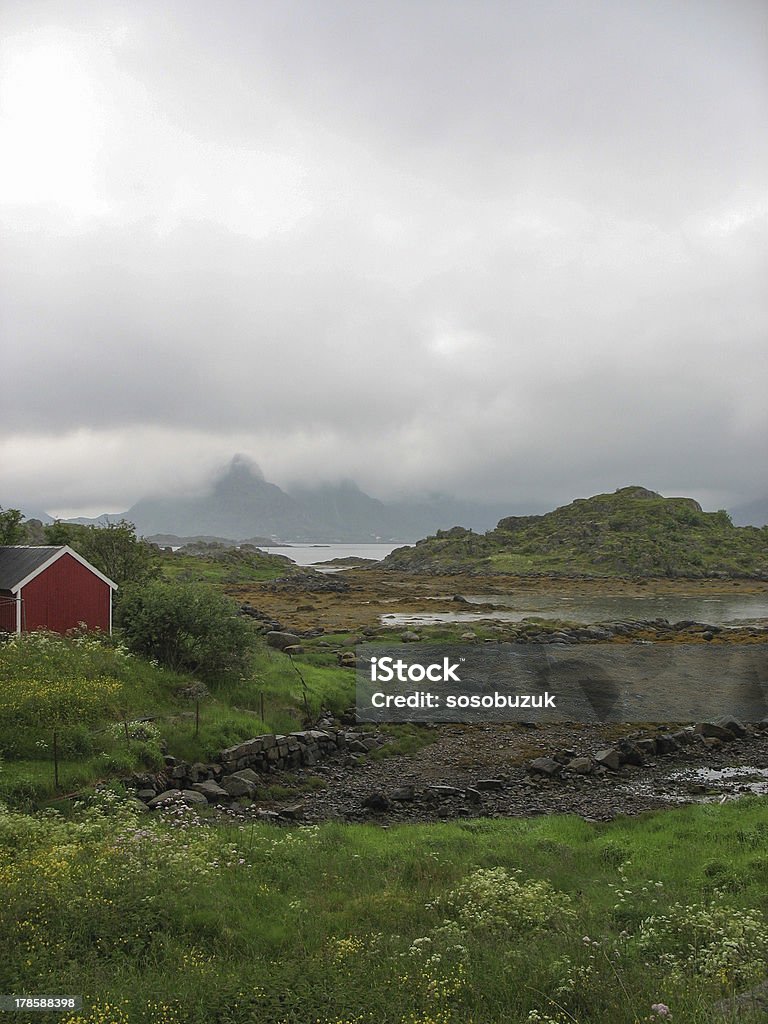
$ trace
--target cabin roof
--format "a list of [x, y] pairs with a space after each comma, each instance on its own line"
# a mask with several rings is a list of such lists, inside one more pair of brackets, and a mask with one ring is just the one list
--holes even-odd
[[64, 554], [68, 553], [113, 589], [117, 589], [117, 585], [93, 566], [84, 558], [68, 546], [16, 546], [0, 546], [0, 590], [15, 592]]

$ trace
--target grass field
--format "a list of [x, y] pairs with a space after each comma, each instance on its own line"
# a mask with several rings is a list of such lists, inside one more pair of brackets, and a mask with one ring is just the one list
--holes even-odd
[[663, 1019], [669, 1007], [674, 1021], [705, 1022], [712, 1003], [763, 978], [768, 954], [768, 806], [761, 800], [686, 809], [595, 826], [574, 818], [467, 822], [393, 828], [335, 825], [279, 830], [265, 826], [214, 827], [185, 810], [169, 814], [166, 822], [137, 818], [108, 792], [72, 818], [4, 813], [0, 818], [0, 847], [4, 913], [0, 927], [0, 991], [83, 994], [84, 1010], [65, 1019], [83, 1024], [509, 1024], [533, 1021], [626, 1024]]

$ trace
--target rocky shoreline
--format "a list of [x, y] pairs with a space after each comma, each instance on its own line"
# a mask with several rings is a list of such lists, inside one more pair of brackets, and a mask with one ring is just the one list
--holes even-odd
[[[537, 729], [520, 725], [456, 726], [434, 727], [435, 741], [413, 754], [371, 760], [368, 755], [386, 743], [384, 735], [353, 730], [315, 729], [280, 737], [260, 736], [222, 752], [216, 763], [189, 765], [169, 757], [165, 771], [133, 777], [130, 782], [142, 807], [154, 811], [170, 804], [212, 805], [245, 818], [276, 822], [337, 820], [386, 824], [489, 817], [525, 817], [556, 813], [574, 813], [594, 822], [699, 800], [735, 798], [740, 790], [755, 791], [753, 785], [735, 782], [727, 789], [694, 780], [696, 771], [714, 775], [747, 765], [768, 786], [768, 722], [747, 726], [728, 717], [675, 730], [665, 729], [628, 734], [608, 744], [604, 730], [593, 726], [565, 726]], [[262, 787], [277, 784], [288, 799], [263, 798]]]

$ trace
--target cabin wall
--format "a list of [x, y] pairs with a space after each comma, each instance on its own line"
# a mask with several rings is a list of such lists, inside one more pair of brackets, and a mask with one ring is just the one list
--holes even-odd
[[22, 630], [29, 631], [42, 628], [62, 633], [74, 628], [83, 622], [91, 629], [98, 628], [108, 632], [110, 628], [110, 587], [68, 554], [64, 554], [22, 589]]

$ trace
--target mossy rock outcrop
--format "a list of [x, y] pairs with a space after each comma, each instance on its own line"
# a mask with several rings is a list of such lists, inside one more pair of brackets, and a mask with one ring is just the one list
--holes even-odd
[[614, 492], [577, 500], [543, 515], [512, 516], [501, 519], [494, 530], [482, 535], [457, 527], [419, 541], [413, 548], [399, 548], [384, 560], [382, 567], [408, 571], [490, 573], [699, 578], [706, 577], [768, 578], [768, 527], [734, 527], [726, 511], [704, 512], [694, 499], [686, 497], [667, 498], [644, 487], [628, 486]]

